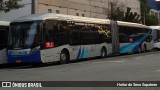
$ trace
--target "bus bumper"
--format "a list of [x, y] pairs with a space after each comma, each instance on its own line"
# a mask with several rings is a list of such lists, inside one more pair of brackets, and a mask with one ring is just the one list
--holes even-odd
[[35, 52], [35, 53], [24, 55], [9, 55], [7, 56], [8, 60], [8, 63], [11, 64], [16, 64], [14, 63], [19, 64], [32, 63], [30, 64], [34, 63], [32, 64], [37, 63], [42, 63], [41, 59], [40, 55], [41, 57], [40, 52]]

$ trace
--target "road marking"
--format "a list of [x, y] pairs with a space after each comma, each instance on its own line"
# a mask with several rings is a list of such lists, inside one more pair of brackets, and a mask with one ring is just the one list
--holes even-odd
[[150, 54], [152, 55], [146, 55], [150, 57], [154, 55], [155, 54]]
[[99, 61], [94, 62], [90, 62], [88, 63], [100, 64], [109, 62], [116, 63], [121, 63], [127, 61], [125, 60], [120, 60], [118, 61], [103, 61], [99, 62], [101, 61], [97, 62]]
[[138, 60], [144, 58], [142, 57], [137, 57], [134, 59]]
[[156, 70], [156, 72], [160, 72], [160, 70]]
[[117, 61], [108, 61], [110, 62], [121, 63], [127, 61], [125, 60], [121, 60]]

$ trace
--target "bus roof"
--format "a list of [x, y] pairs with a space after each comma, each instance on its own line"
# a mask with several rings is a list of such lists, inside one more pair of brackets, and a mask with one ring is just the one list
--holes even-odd
[[160, 26], [148, 26], [152, 29], [160, 30]]
[[11, 22], [22, 22], [26, 21], [41, 20], [48, 20], [53, 19], [58, 20], [71, 21], [84, 22], [93, 23], [106, 24], [110, 24], [110, 20], [108, 19], [98, 19], [92, 18], [82, 17], [76, 16], [66, 15], [51, 13], [47, 13], [49, 14], [35, 14], [21, 17]]
[[[28, 21], [43, 20], [59, 20], [70, 21], [83, 22], [90, 23], [105, 24], [110, 24], [110, 20], [108, 19], [101, 19], [93, 18], [83, 17], [77, 16], [67, 15], [52, 13], [49, 13], [45, 14], [35, 14], [21, 17], [11, 22], [23, 22]], [[118, 25], [123, 26], [137, 27], [140, 28], [150, 28], [146, 26], [141, 24], [135, 23], [126, 22], [118, 21]]]
[[3, 26], [9, 26], [9, 23], [11, 22], [4, 21], [0, 21], [0, 25]]
[[123, 26], [135, 27], [140, 28], [150, 28], [148, 26], [141, 24], [137, 23], [125, 22], [121, 21], [117, 21], [118, 23], [118, 25]]

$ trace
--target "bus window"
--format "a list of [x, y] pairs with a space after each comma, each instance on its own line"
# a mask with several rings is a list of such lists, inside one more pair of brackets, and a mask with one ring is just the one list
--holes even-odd
[[51, 20], [46, 20], [45, 27], [45, 43], [47, 43], [48, 45], [52, 45], [47, 47], [50, 48], [51, 48], [67, 44], [69, 43], [69, 28], [67, 24], [69, 24], [65, 21]]
[[[120, 40], [119, 41], [120, 43], [124, 43], [127, 42], [127, 36], [124, 34], [120, 33], [119, 36]], [[130, 39], [131, 39], [131, 38], [130, 37]], [[132, 40], [132, 42], [133, 42], [133, 41]]]
[[0, 26], [0, 50], [5, 48], [7, 43], [7, 33], [6, 33], [8, 29], [9, 28], [2, 26], [4, 27]]
[[160, 41], [160, 31], [158, 31], [158, 36], [157, 34], [158, 40], [159, 43]]
[[45, 33], [44, 31], [45, 37], [45, 48], [53, 48], [54, 47], [53, 36], [52, 38], [53, 30], [53, 21], [51, 20], [46, 20], [45, 25]]
[[148, 35], [147, 40], [146, 38], [146, 42], [151, 42], [152, 40], [152, 35]]
[[80, 33], [77, 31], [71, 31], [70, 36], [70, 45], [80, 45]]

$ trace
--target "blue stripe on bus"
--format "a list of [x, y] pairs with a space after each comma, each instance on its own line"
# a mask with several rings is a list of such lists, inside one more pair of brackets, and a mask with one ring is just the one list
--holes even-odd
[[89, 49], [87, 47], [85, 50], [85, 54], [84, 52], [83, 58], [87, 58], [88, 57]]
[[40, 51], [30, 54], [26, 55], [13, 55], [15, 56], [11, 55], [8, 55], [8, 63], [16, 63], [17, 60], [20, 60], [22, 64], [23, 63], [42, 63], [41, 58], [41, 56]]
[[81, 47], [80, 47], [78, 52], [77, 59], [80, 59], [81, 51]]
[[80, 46], [79, 51], [77, 57], [77, 59], [81, 59], [86, 58], [88, 57], [89, 49], [84, 47], [82, 49]]
[[120, 48], [120, 53], [128, 53], [130, 51], [133, 53], [138, 51], [138, 49], [139, 45], [140, 45], [144, 42], [148, 35], [149, 34], [146, 35], [142, 38], [136, 41], [135, 42], [128, 45], [124, 46]]
[[82, 59], [84, 55], [85, 51], [85, 48], [83, 46], [82, 52], [80, 56], [80, 59]]

